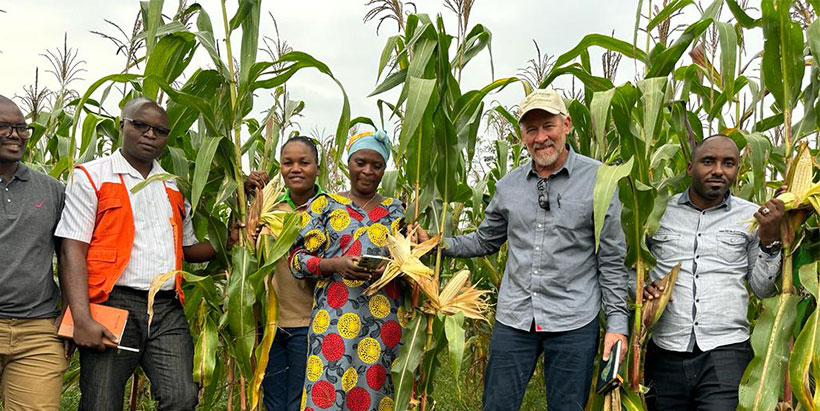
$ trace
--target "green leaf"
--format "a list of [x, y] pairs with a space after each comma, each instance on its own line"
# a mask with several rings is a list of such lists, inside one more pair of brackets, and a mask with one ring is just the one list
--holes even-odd
[[[815, 368], [820, 360], [820, 309], [815, 309], [803, 327], [795, 342], [788, 362], [790, 382], [794, 396], [806, 410], [816, 411], [819, 405], [814, 400], [815, 396], [811, 389], [811, 383], [813, 379], [810, 373], [813, 364]], [[814, 282], [816, 288], [817, 276], [817, 263], [807, 264], [813, 267]]]
[[376, 78], [380, 78], [383, 71], [390, 59], [393, 53], [396, 48], [400, 36], [396, 35], [388, 38], [384, 48], [380, 57], [378, 70]]
[[674, 0], [669, 3], [649, 21], [645, 29], [647, 32], [652, 30], [665, 20], [670, 18], [672, 14], [694, 3], [694, 0]]
[[399, 355], [391, 369], [391, 374], [394, 386], [395, 411], [407, 411], [413, 387], [414, 373], [418, 367], [422, 359], [422, 354], [426, 338], [426, 316], [416, 313], [415, 317], [404, 331], [401, 345]]
[[415, 77], [410, 77], [408, 84], [408, 96], [406, 106], [405, 115], [399, 140], [398, 157], [402, 156], [416, 131], [426, 110], [436, 83], [436, 79], [423, 79]]
[[790, 7], [792, 0], [763, 0], [761, 4], [764, 41], [763, 59], [762, 64], [763, 81], [766, 87], [771, 93], [781, 110], [786, 111], [793, 108], [799, 95], [805, 69], [804, 65], [803, 50], [804, 44], [802, 27], [796, 22], [792, 21]]
[[594, 129], [594, 133], [598, 146], [604, 146], [606, 138], [606, 129], [610, 106], [612, 98], [615, 92], [614, 88], [604, 91], [600, 91], [594, 92], [590, 107], [590, 114]]
[[597, 34], [588, 34], [571, 50], [559, 56], [555, 61], [554, 67], [559, 68], [570, 62], [580, 55], [584, 51], [593, 46], [598, 46], [608, 50], [617, 52], [629, 58], [634, 58], [642, 61], [646, 61], [646, 55], [643, 51], [629, 43], [615, 38], [609, 35]]
[[194, 369], [193, 378], [195, 382], [205, 387], [210, 386], [213, 380], [214, 370], [216, 366], [218, 341], [218, 334], [216, 324], [210, 315], [206, 315], [202, 320], [202, 326], [196, 340], [194, 355]]
[[166, 35], [160, 39], [147, 61], [145, 68], [145, 74], [146, 78], [143, 83], [143, 95], [148, 98], [156, 101], [159, 89], [156, 79], [161, 79], [168, 84], [172, 83], [180, 76], [192, 59], [195, 49], [196, 43], [194, 39], [194, 35], [188, 32]]
[[671, 46], [651, 58], [649, 62], [649, 69], [646, 74], [645, 78], [660, 77], [666, 77], [672, 72], [683, 55], [695, 39], [700, 37], [712, 23], [712, 18], [707, 18], [689, 26]]
[[742, 27], [748, 29], [754, 28], [760, 26], [760, 19], [754, 19], [747, 14], [742, 7], [738, 4], [736, 0], [725, 0], [732, 14], [741, 26]]
[[407, 71], [403, 70], [401, 71], [393, 72], [386, 77], [383, 82], [376, 87], [367, 97], [371, 97], [387, 91], [392, 89], [397, 86], [404, 83], [407, 75]]
[[130, 189], [131, 194], [135, 194], [141, 190], [146, 186], [151, 183], [157, 181], [164, 181], [174, 179], [182, 179], [176, 175], [168, 173], [159, 173], [161, 174], [156, 174], [140, 182]]
[[[243, 8], [244, 18], [241, 19], [242, 37], [239, 65], [239, 81], [242, 83], [247, 83], [249, 78], [249, 70], [256, 61], [257, 54], [259, 47], [259, 33], [261, 6], [261, 0], [241, 0], [240, 8]], [[239, 96], [241, 98], [253, 98], [249, 95]]]
[[445, 316], [444, 323], [445, 332], [448, 343], [448, 348], [450, 364], [452, 368], [454, 378], [460, 381], [460, 376], [461, 364], [463, 360], [465, 345], [464, 314], [460, 311], [453, 315]]
[[766, 187], [765, 185], [768, 154], [771, 148], [771, 143], [767, 136], [760, 133], [752, 133], [744, 136], [746, 139], [747, 147], [751, 154], [750, 158], [751, 162], [754, 188], [759, 200], [764, 200]]
[[721, 22], [715, 22], [716, 26], [718, 30], [721, 53], [721, 64], [720, 69], [723, 91], [728, 96], [734, 96], [734, 89], [736, 69], [738, 42], [737, 35], [733, 24]]
[[607, 78], [595, 76], [591, 74], [579, 64], [575, 63], [568, 66], [553, 69], [547, 77], [539, 84], [538, 88], [546, 88], [557, 78], [563, 75], [568, 74], [572, 75], [579, 79], [590, 91], [602, 91], [610, 89], [614, 87], [611, 81]]
[[762, 314], [758, 318], [751, 338], [751, 342], [755, 355], [744, 373], [739, 390], [740, 403], [738, 411], [758, 411], [775, 409], [784, 383], [783, 377], [786, 367], [789, 351], [788, 343], [796, 317], [796, 307], [801, 298], [793, 294], [783, 293], [781, 295], [763, 300]]
[[220, 143], [224, 137], [218, 136], [216, 137], [205, 137], [197, 153], [196, 158], [192, 183], [191, 202], [192, 206], [192, 210], [196, 210], [200, 201], [201, 195], [208, 180], [213, 162], [213, 158]]
[[618, 185], [619, 181], [631, 173], [633, 166], [633, 158], [630, 158], [626, 163], [616, 166], [601, 165], [597, 170], [593, 196], [593, 212], [595, 243], [595, 251], [598, 251], [600, 240], [600, 234], [604, 223], [605, 217]]
[[236, 357], [236, 362], [242, 375], [246, 378], [251, 378], [253, 368], [251, 362], [255, 340], [257, 326], [253, 313], [253, 308], [255, 301], [255, 293], [249, 280], [250, 274], [256, 271], [257, 263], [251, 250], [244, 247], [235, 246], [232, 251], [232, 267], [226, 290], [228, 296], [227, 311], [228, 328], [235, 339], [233, 346]]
[[643, 105], [643, 118], [642, 137], [644, 141], [646, 153], [645, 158], [650, 157], [650, 152], [653, 146], [654, 137], [656, 136], [656, 126], [662, 123], [662, 118], [659, 118], [662, 113], [661, 109], [664, 104], [664, 92], [667, 81], [667, 77], [651, 78], [638, 82], [638, 86], [642, 93], [641, 98]]
[[156, 43], [157, 31], [162, 21], [162, 11], [164, 0], [151, 0], [148, 2], [147, 17], [144, 23], [145, 27], [146, 39], [145, 46], [146, 44], [147, 55], [150, 56]]

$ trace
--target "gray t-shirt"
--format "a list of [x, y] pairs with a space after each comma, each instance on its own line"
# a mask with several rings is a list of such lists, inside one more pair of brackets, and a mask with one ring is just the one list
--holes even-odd
[[54, 178], [29, 168], [22, 163], [18, 163], [18, 168], [11, 180], [0, 177], [0, 285], [0, 318], [23, 318], [28, 319], [56, 317], [59, 313], [57, 305], [59, 296], [59, 291], [53, 277], [53, 258], [55, 250], [55, 240], [53, 235], [64, 204], [64, 186]]

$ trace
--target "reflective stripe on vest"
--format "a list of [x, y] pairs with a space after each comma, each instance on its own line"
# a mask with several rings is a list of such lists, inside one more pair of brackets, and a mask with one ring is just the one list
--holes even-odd
[[[104, 182], [98, 187], [94, 182], [89, 173], [82, 165], [76, 166], [85, 173], [95, 191], [98, 201], [95, 224], [88, 250], [87, 262], [89, 293], [89, 302], [100, 303], [106, 301], [115, 284], [122, 274], [129, 261], [134, 239], [134, 227], [133, 214], [128, 190], [121, 175], [119, 175], [120, 182]], [[182, 231], [183, 217], [185, 213], [184, 200], [181, 194], [163, 183], [172, 211], [170, 222], [173, 229], [175, 256], [175, 270], [181, 270], [183, 254], [182, 249]], [[178, 274], [175, 280], [176, 289], [180, 302], [185, 302], [181, 287], [182, 275]]]

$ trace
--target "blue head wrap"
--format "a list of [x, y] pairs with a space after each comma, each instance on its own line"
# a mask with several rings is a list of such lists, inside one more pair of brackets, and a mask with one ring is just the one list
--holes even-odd
[[354, 152], [364, 149], [369, 149], [378, 152], [383, 158], [386, 164], [389, 159], [391, 151], [391, 143], [385, 130], [380, 130], [376, 132], [366, 132], [355, 135], [350, 140], [348, 144], [348, 153], [347, 160], [349, 161]]

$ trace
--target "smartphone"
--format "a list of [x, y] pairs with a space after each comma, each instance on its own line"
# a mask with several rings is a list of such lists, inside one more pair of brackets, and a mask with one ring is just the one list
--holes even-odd
[[611, 348], [609, 360], [602, 364], [597, 380], [596, 389], [597, 394], [604, 395], [617, 388], [622, 385], [623, 379], [618, 373], [622, 361], [621, 356], [622, 341], [618, 340]]
[[384, 263], [391, 261], [390, 258], [382, 256], [374, 255], [362, 255], [357, 263], [361, 267], [372, 269], [376, 269], [380, 267]]

